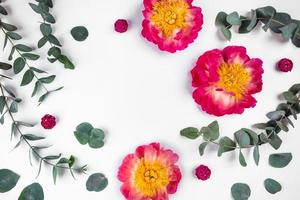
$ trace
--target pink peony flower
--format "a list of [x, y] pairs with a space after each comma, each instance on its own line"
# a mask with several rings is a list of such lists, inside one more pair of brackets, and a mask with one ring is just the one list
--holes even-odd
[[204, 165], [202, 165], [198, 166], [195, 170], [195, 174], [199, 180], [203, 180], [204, 181], [209, 179], [211, 175], [211, 171], [208, 167]]
[[142, 25], [143, 27], [142, 32], [142, 36], [146, 38], [149, 41], [154, 43], [154, 44], [158, 45], [159, 49], [173, 53], [178, 50], [182, 50], [184, 49], [197, 38], [198, 34], [202, 27], [203, 23], [203, 17], [201, 8], [192, 6], [192, 0], [144, 0], [144, 8], [143, 12], [144, 18]]
[[115, 29], [116, 32], [123, 33], [127, 31], [128, 29], [128, 22], [124, 19], [120, 19], [116, 21], [114, 25]]
[[54, 127], [56, 124], [56, 118], [54, 116], [47, 114], [41, 119], [41, 125], [46, 129], [50, 129], [54, 128]]
[[178, 155], [171, 150], [162, 148], [159, 143], [151, 143], [153, 144], [140, 146], [136, 149], [135, 153], [127, 155], [124, 159], [122, 164], [119, 169], [118, 174], [118, 178], [122, 183], [121, 191], [124, 196], [127, 200], [169, 200], [168, 195], [176, 192], [179, 183], [181, 179], [181, 173], [179, 168], [176, 164], [178, 160]]
[[277, 69], [282, 72], [288, 72], [292, 71], [293, 67], [293, 63], [292, 60], [285, 58], [283, 59], [281, 59], [277, 64]]
[[239, 114], [243, 113], [245, 108], [255, 107], [256, 103], [256, 99], [252, 95], [261, 91], [262, 89], [262, 75], [264, 71], [262, 67], [262, 60], [255, 58], [250, 60], [245, 47], [235, 46], [228, 46], [223, 50], [215, 49], [207, 52], [200, 56], [195, 66], [191, 72], [192, 76], [192, 86], [196, 88], [193, 93], [193, 97], [196, 103], [200, 105], [205, 112], [218, 116], [222, 116], [228, 114]]

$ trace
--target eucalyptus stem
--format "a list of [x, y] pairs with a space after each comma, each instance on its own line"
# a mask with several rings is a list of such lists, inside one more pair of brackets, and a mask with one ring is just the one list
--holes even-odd
[[[40, 82], [40, 81], [39, 80], [40, 78], [36, 75], [37, 74], [33, 72], [34, 78], [38, 81], [39, 81], [40, 83], [43, 89], [48, 93], [49, 91], [45, 85], [44, 83]], [[31, 66], [29, 65], [27, 60], [17, 48], [16, 51], [19, 55], [25, 62], [26, 65], [28, 69], [31, 69]], [[1, 29], [5, 35], [8, 39], [8, 40], [13, 47], [15, 46], [15, 45], [11, 38], [9, 36], [8, 38], [7, 32], [2, 26]]]
[[[82, 168], [80, 168], [68, 167], [60, 165], [54, 164], [48, 160], [47, 160], [40, 154], [39, 153], [31, 143], [26, 139], [25, 134], [24, 135], [19, 127], [20, 126], [15, 126], [17, 131], [18, 132], [20, 136], [20, 140], [24, 140], [27, 145], [31, 150], [40, 160], [40, 164], [41, 166], [42, 162], [46, 164], [47, 165], [61, 169], [66, 170], [75, 170], [77, 171]], [[15, 119], [13, 114], [10, 110], [10, 108], [9, 104], [7, 100], [8, 98], [5, 96], [4, 87], [0, 81], [0, 85], [1, 95], [5, 97], [5, 107], [7, 108], [7, 112], [9, 115], [14, 125], [17, 125], [17, 121]], [[85, 173], [85, 171], [81, 171], [84, 173]]]

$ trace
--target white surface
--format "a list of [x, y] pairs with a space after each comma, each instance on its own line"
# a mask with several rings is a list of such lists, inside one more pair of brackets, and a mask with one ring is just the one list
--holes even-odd
[[[300, 199], [299, 189], [300, 165], [299, 155], [300, 123], [296, 121], [296, 127], [287, 134], [282, 134], [283, 144], [279, 152], [292, 152], [294, 156], [292, 163], [284, 169], [273, 169], [267, 163], [268, 156], [275, 151], [267, 145], [261, 148], [261, 162], [259, 168], [254, 165], [251, 152], [247, 153], [248, 167], [244, 168], [240, 167], [236, 155], [230, 153], [221, 158], [216, 157], [216, 149], [210, 148], [204, 157], [200, 158], [197, 151], [200, 140], [193, 142], [180, 137], [178, 131], [187, 126], [204, 126], [217, 118], [206, 114], [199, 109], [192, 99], [189, 73], [198, 56], [207, 50], [214, 48], [222, 48], [228, 45], [245, 45], [251, 57], [263, 58], [265, 71], [263, 91], [255, 96], [259, 104], [253, 109], [249, 109], [242, 115], [235, 115], [218, 118], [221, 128], [221, 134], [232, 137], [234, 131], [266, 120], [265, 113], [272, 110], [279, 102], [277, 95], [299, 81], [300, 67], [299, 50], [289, 42], [283, 42], [270, 32], [266, 33], [259, 28], [248, 35], [233, 34], [233, 40], [229, 43], [220, 40], [217, 35], [214, 20], [217, 13], [222, 10], [229, 12], [236, 10], [240, 13], [244, 14], [254, 8], [271, 4], [280, 11], [288, 12], [295, 18], [300, 18], [298, 0], [249, 0], [245, 1], [235, 0], [221, 1], [217, 0], [201, 1], [194, 1], [195, 5], [202, 7], [205, 18], [204, 26], [197, 40], [184, 51], [172, 54], [162, 52], [140, 36], [142, 1], [122, 0], [99, 1], [93, 0], [64, 0], [54, 1], [55, 5], [53, 12], [57, 20], [54, 33], [62, 40], [64, 52], [71, 57], [76, 64], [76, 71], [64, 70], [59, 63], [52, 65], [45, 61], [36, 65], [57, 75], [56, 86], [65, 85], [64, 90], [53, 95], [43, 104], [36, 108], [37, 100], [28, 98], [33, 85], [22, 88], [16, 87], [19, 94], [25, 101], [20, 109], [19, 119], [37, 122], [46, 113], [55, 114], [59, 119], [58, 125], [52, 131], [45, 131], [38, 127], [27, 131], [46, 135], [54, 146], [48, 150], [51, 154], [62, 152], [67, 156], [73, 154], [90, 167], [90, 173], [103, 171], [109, 179], [109, 187], [101, 193], [88, 193], [85, 188], [86, 176], [79, 176], [75, 182], [68, 174], [55, 185], [52, 181], [51, 169], [44, 167], [40, 177], [36, 180], [37, 167], [31, 168], [28, 159], [28, 148], [24, 145], [9, 154], [16, 141], [10, 142], [9, 138], [10, 132], [9, 123], [0, 128], [0, 168], [11, 168], [22, 176], [18, 184], [10, 193], [0, 194], [0, 200], [14, 200], [25, 186], [37, 181], [43, 185], [46, 200], [65, 199], [84, 199], [88, 200], [107, 199], [122, 200], [123, 198], [119, 191], [120, 185], [116, 177], [117, 171], [123, 157], [134, 150], [137, 146], [155, 141], [161, 142], [164, 146], [174, 149], [180, 156], [180, 165], [184, 175], [178, 191], [171, 199], [181, 200], [194, 199], [230, 199], [230, 186], [236, 182], [247, 182], [252, 188], [251, 199], [290, 200]], [[11, 0], [4, 3], [11, 15], [4, 20], [19, 26], [27, 44], [35, 45], [40, 37], [39, 26], [40, 17], [32, 12], [26, 1]], [[99, 150], [93, 150], [78, 143], [73, 135], [76, 125], [84, 121], [90, 122], [96, 127], [102, 128], [107, 131], [107, 141], [105, 147]], [[290, 57], [296, 63], [293, 73], [282, 74], [275, 71], [274, 65], [281, 57]], [[76, 25], [84, 25], [89, 29], [90, 35], [86, 42], [80, 43], [73, 40], [68, 32]], [[193, 169], [199, 164], [207, 164], [212, 170], [212, 178], [204, 183], [193, 178]], [[264, 178], [274, 178], [282, 183], [283, 191], [273, 196], [267, 193], [263, 186]], [[113, 22], [119, 18], [126, 18], [131, 20], [130, 30], [124, 34], [118, 34], [113, 31]], [[7, 50], [0, 58], [6, 60], [8, 52]], [[45, 56], [45, 47], [40, 53]]]

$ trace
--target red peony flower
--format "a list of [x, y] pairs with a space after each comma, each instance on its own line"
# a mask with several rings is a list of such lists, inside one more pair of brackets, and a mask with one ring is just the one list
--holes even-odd
[[261, 91], [262, 89], [262, 75], [264, 71], [262, 67], [262, 60], [255, 58], [250, 60], [245, 47], [235, 46], [228, 46], [223, 50], [215, 49], [207, 52], [200, 56], [195, 66], [191, 72], [192, 76], [192, 86], [197, 89], [193, 92], [193, 97], [196, 103], [198, 103], [205, 112], [218, 116], [222, 116], [228, 114], [239, 114], [243, 113], [245, 108], [255, 107], [256, 103], [256, 99], [252, 95]]
[[168, 195], [176, 192], [179, 183], [181, 179], [181, 173], [179, 167], [175, 164], [178, 160], [178, 155], [171, 150], [162, 148], [159, 143], [153, 143], [149, 145], [144, 145], [137, 148], [134, 154], [130, 154], [125, 157], [122, 164], [119, 169], [118, 174], [118, 178], [123, 184], [121, 188], [121, 192], [127, 200], [169, 200]]
[[288, 72], [292, 71], [293, 67], [293, 63], [292, 60], [285, 58], [283, 59], [281, 59], [277, 64], [277, 69], [282, 72]]
[[41, 125], [46, 129], [52, 129], [56, 124], [56, 118], [54, 116], [47, 114], [41, 119]]
[[123, 33], [127, 31], [128, 29], [128, 22], [124, 19], [120, 19], [116, 21], [114, 25], [115, 29], [116, 32]]
[[192, 6], [192, 0], [144, 0], [144, 8], [143, 12], [144, 18], [142, 25], [143, 27], [142, 32], [142, 36], [146, 38], [148, 41], [152, 42], [157, 45], [161, 50], [166, 51], [173, 53], [178, 50], [182, 50], [184, 49], [197, 38], [198, 34], [202, 27], [203, 23], [203, 17], [201, 8]]
[[198, 179], [202, 180], [204, 181], [209, 179], [211, 175], [211, 171], [208, 167], [204, 165], [201, 165], [195, 169], [195, 173]]

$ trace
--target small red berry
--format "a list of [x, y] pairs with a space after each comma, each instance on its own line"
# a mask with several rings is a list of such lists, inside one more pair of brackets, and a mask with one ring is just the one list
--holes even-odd
[[209, 179], [211, 175], [211, 171], [208, 167], [204, 165], [200, 165], [200, 166], [196, 168], [195, 173], [198, 179], [202, 180], [204, 181]]
[[277, 69], [282, 72], [288, 72], [292, 71], [293, 67], [293, 63], [290, 59], [284, 58], [280, 60], [277, 64]]
[[41, 125], [46, 129], [52, 129], [56, 124], [56, 118], [54, 116], [47, 114], [41, 119]]
[[128, 22], [124, 19], [120, 19], [116, 21], [114, 25], [115, 29], [116, 32], [123, 33], [127, 31], [128, 29]]

